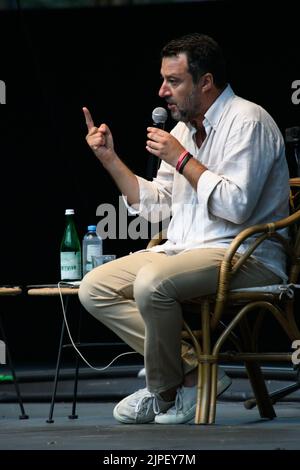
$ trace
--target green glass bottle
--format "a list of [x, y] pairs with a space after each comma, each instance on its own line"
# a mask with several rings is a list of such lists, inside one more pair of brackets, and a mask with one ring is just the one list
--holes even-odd
[[73, 281], [82, 279], [81, 254], [81, 245], [76, 228], [74, 220], [74, 209], [66, 209], [65, 213], [66, 217], [66, 222], [65, 229], [63, 237], [60, 248], [60, 260], [61, 276], [61, 280], [68, 281]]

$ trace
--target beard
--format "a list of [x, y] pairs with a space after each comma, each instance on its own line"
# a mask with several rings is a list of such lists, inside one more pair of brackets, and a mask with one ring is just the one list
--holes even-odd
[[184, 100], [182, 104], [177, 104], [170, 102], [167, 104], [172, 104], [176, 106], [176, 108], [170, 111], [172, 118], [176, 121], [181, 121], [186, 123], [192, 121], [199, 112], [199, 106], [200, 104], [196, 98], [196, 91], [195, 86], [191, 92]]

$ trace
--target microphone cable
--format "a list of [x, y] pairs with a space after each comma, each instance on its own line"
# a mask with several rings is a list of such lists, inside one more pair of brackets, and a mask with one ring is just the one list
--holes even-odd
[[77, 353], [87, 366], [94, 370], [99, 371], [103, 371], [107, 369], [119, 358], [126, 355], [134, 354], [138, 354], [138, 351], [133, 351], [122, 353], [113, 358], [106, 366], [100, 368], [92, 365], [83, 355], [77, 347], [72, 337], [70, 329], [68, 323], [66, 315], [65, 307], [61, 290], [62, 286], [75, 287], [80, 286], [80, 282], [78, 283], [67, 282], [63, 281], [59, 281], [57, 285], [59, 292], [60, 299], [61, 303], [64, 322], [65, 324], [70, 341], [73, 347]]

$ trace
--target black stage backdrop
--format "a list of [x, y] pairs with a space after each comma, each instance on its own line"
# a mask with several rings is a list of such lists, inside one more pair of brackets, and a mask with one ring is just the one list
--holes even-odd
[[[223, 46], [228, 62], [229, 81], [237, 94], [260, 104], [270, 112], [283, 132], [287, 126], [300, 126], [300, 104], [293, 83], [300, 79], [299, 15], [293, 2], [280, 2], [275, 6], [268, 2], [239, 1], [119, 7], [105, 7], [93, 9], [14, 11], [0, 13], [1, 62], [0, 77], [6, 84], [6, 104], [0, 106], [0, 147], [1, 169], [0, 201], [1, 207], [1, 284], [26, 284], [56, 282], [59, 275], [59, 248], [64, 226], [64, 208], [75, 208], [78, 232], [82, 238], [88, 224], [97, 223], [96, 210], [101, 203], [111, 203], [117, 207], [119, 194], [111, 180], [88, 148], [85, 141], [86, 128], [81, 107], [89, 107], [97, 124], [104, 121], [111, 127], [117, 151], [127, 164], [138, 174], [145, 176], [147, 156], [145, 148], [146, 128], [151, 122], [152, 108], [163, 105], [157, 94], [160, 84], [160, 50], [166, 41], [185, 33], [197, 31], [212, 35]], [[6, 319], [16, 356], [28, 361], [55, 358], [60, 320], [59, 313], [52, 312], [59, 305], [53, 301], [33, 301], [25, 298], [18, 300], [7, 299], [5, 306], [10, 311]], [[104, 252], [120, 255], [145, 247], [145, 240], [111, 240], [104, 241]], [[108, 339], [107, 329], [96, 328], [95, 320], [89, 319], [88, 334], [93, 331], [94, 338]]]

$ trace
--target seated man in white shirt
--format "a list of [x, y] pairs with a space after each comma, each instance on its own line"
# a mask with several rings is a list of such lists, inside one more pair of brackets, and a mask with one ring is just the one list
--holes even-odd
[[[215, 292], [220, 264], [225, 251], [233, 238], [243, 229], [254, 224], [275, 221], [288, 215], [288, 172], [282, 135], [270, 115], [259, 106], [236, 96], [226, 81], [224, 57], [218, 45], [210, 36], [191, 34], [170, 42], [162, 50], [160, 97], [165, 100], [173, 119], [178, 122], [170, 133], [158, 128], [148, 127], [146, 147], [151, 154], [162, 161], [156, 179], [148, 181], [132, 173], [115, 152], [112, 134], [106, 123], [96, 127], [87, 108], [83, 108], [88, 129], [87, 141], [96, 156], [112, 177], [123, 195], [130, 213], [149, 217], [158, 216], [167, 208], [172, 215], [165, 244], [118, 259], [95, 269], [86, 275], [80, 287], [80, 300], [89, 312], [145, 357], [147, 387], [123, 399], [114, 409], [114, 417], [122, 423], [184, 423], [194, 418], [196, 399], [196, 376], [192, 350], [181, 343], [182, 317], [182, 301]], [[250, 287], [281, 282], [286, 278], [284, 256], [277, 243], [267, 239], [234, 278], [232, 288]], [[230, 385], [230, 379], [222, 372], [218, 381], [218, 395]], [[241, 245], [239, 254], [245, 250], [247, 246]]]

